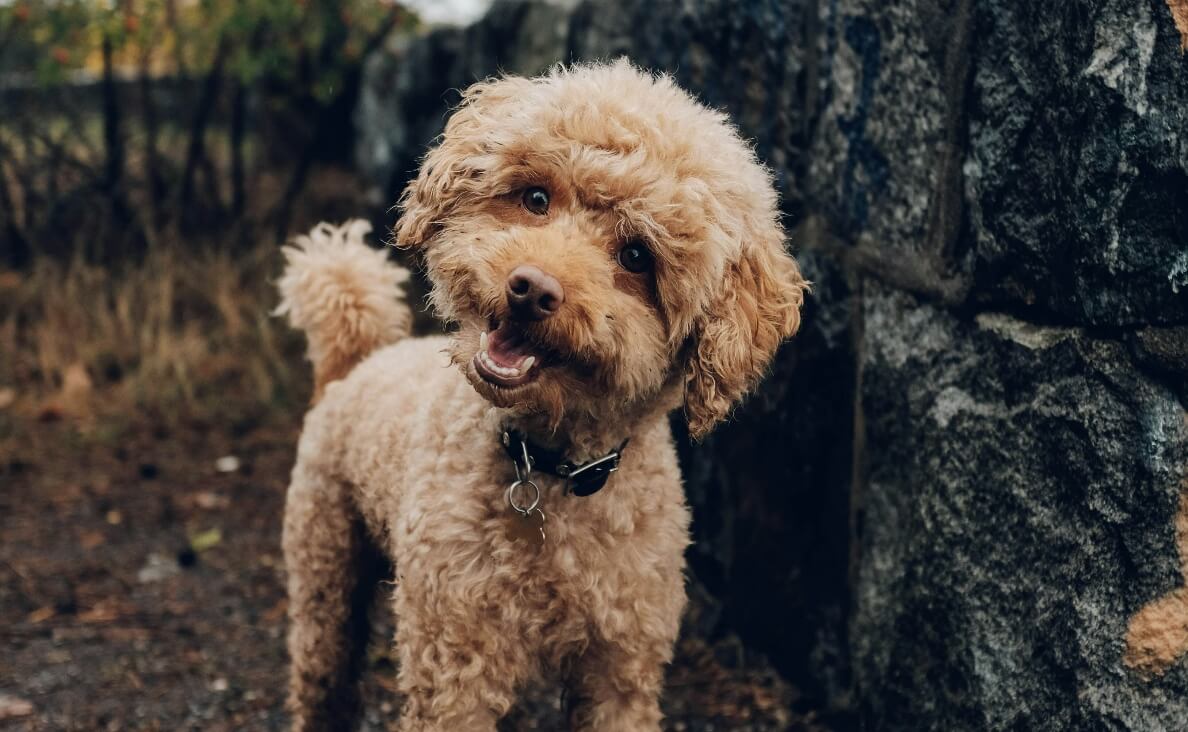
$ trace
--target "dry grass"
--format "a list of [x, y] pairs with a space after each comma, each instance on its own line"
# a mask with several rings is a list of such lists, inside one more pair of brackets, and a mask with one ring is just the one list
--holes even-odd
[[93, 404], [116, 410], [147, 409], [164, 418], [176, 416], [234, 419], [300, 405], [308, 392], [308, 365], [302, 362], [300, 337], [269, 313], [277, 301], [273, 281], [281, 264], [278, 249], [271, 243], [232, 253], [223, 249], [164, 242], [154, 245], [144, 262], [106, 269], [77, 260], [66, 264], [42, 257], [28, 271], [0, 273], [0, 388], [13, 387], [21, 404], [33, 410], [59, 408], [64, 392], [93, 392]]
[[[274, 284], [283, 263], [270, 215], [284, 187], [284, 175], [262, 171], [255, 177], [250, 208], [243, 218], [204, 233], [178, 234], [173, 227], [146, 230], [145, 259], [100, 266], [80, 255], [84, 252], [106, 250], [95, 242], [112, 233], [100, 224], [75, 230], [65, 250], [81, 253], [70, 260], [39, 253], [30, 266], [18, 271], [0, 270], [0, 438], [35, 418], [80, 417], [102, 428], [136, 419], [166, 426], [183, 423], [243, 430], [274, 416], [292, 421], [309, 403], [312, 370], [304, 358], [304, 337], [270, 314], [279, 300]], [[337, 221], [368, 214], [365, 187], [351, 171], [323, 165], [311, 172], [309, 182], [295, 202], [290, 231], [303, 231], [322, 220]], [[137, 205], [139, 221], [151, 220], [142, 205]]]

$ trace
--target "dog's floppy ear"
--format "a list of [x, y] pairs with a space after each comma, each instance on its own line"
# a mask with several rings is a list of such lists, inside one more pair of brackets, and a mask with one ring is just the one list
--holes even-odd
[[742, 256], [730, 267], [718, 299], [695, 330], [685, 388], [684, 407], [691, 435], [695, 440], [705, 436], [762, 377], [781, 342], [796, 333], [800, 323], [800, 310], [808, 283], [802, 278], [797, 262], [784, 250], [784, 236], [779, 227], [775, 227], [744, 245]]
[[420, 247], [440, 229], [440, 222], [446, 218], [456, 191], [454, 182], [460, 171], [457, 164], [462, 158], [454, 146], [444, 142], [428, 152], [424, 158], [416, 178], [409, 182], [399, 200], [400, 215], [395, 227], [396, 245], [402, 248]]
[[467, 194], [480, 194], [481, 183], [479, 179], [490, 162], [491, 131], [502, 122], [499, 106], [511, 100], [533, 82], [519, 77], [505, 77], [476, 83], [463, 92], [462, 100], [451, 116], [437, 146], [431, 149], [423, 159], [417, 177], [408, 184], [399, 200], [400, 217], [395, 228], [397, 247], [416, 248], [426, 243], [438, 232], [453, 210]]

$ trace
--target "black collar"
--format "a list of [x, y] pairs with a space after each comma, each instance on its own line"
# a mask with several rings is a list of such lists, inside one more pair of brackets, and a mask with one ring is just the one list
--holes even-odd
[[618, 470], [622, 451], [630, 440], [624, 440], [620, 446], [604, 456], [579, 465], [566, 459], [563, 453], [542, 447], [529, 440], [517, 430], [508, 429], [503, 432], [501, 442], [509, 456], [518, 467], [527, 454], [531, 469], [566, 479], [567, 489], [578, 496], [584, 497], [596, 493], [605, 485], [611, 474]]

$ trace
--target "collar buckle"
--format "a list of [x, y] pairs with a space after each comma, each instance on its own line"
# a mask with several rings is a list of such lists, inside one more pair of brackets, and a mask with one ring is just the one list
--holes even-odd
[[535, 446], [530, 450], [529, 443], [521, 434], [513, 430], [505, 430], [502, 435], [502, 442], [515, 467], [518, 480], [526, 480], [534, 467], [545, 473], [550, 473], [565, 479], [565, 493], [584, 497], [592, 495], [603, 488], [611, 475], [618, 470], [621, 459], [622, 450], [626, 447], [628, 440], [606, 455], [591, 461], [577, 465], [560, 455]]

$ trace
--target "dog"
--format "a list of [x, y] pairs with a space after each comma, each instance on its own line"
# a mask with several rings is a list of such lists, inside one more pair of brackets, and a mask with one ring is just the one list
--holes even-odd
[[396, 293], [409, 274], [363, 242], [368, 224], [322, 225], [287, 248], [279, 311], [307, 334], [315, 375], [315, 404], [306, 416], [285, 509], [283, 539], [289, 594], [290, 707], [295, 730], [349, 728], [359, 708], [356, 684], [366, 640], [366, 608], [384, 555], [393, 565], [398, 685], [405, 699], [398, 726], [404, 732], [493, 730], [525, 684], [547, 676], [560, 677], [568, 690], [574, 729], [636, 732], [661, 726], [660, 694], [686, 602], [683, 571], [690, 525], [668, 415], [682, 409], [692, 438], [704, 437], [761, 378], [780, 343], [797, 331], [807, 283], [786, 247], [772, 178], [724, 114], [702, 105], [666, 76], [649, 74], [621, 61], [556, 68], [539, 78], [500, 77], [470, 86], [400, 199], [395, 244], [420, 256], [431, 287], [429, 302], [454, 329], [447, 335], [410, 338], [411, 312]]

